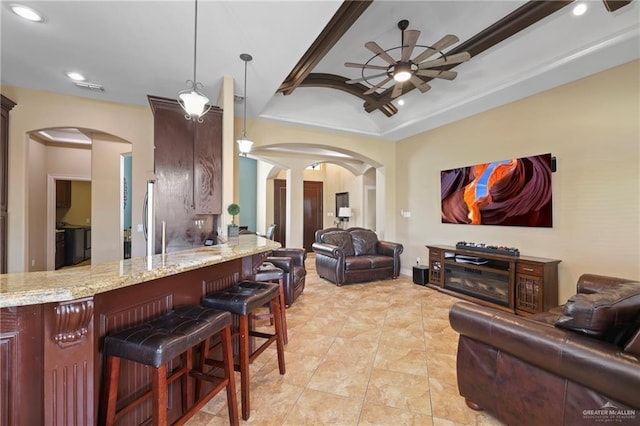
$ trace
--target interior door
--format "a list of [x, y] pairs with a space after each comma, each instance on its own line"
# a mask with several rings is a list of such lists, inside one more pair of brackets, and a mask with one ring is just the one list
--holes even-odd
[[312, 245], [314, 241], [316, 229], [322, 229], [323, 223], [323, 182], [313, 181], [304, 181], [304, 201], [303, 208], [304, 212], [303, 235], [303, 241], [304, 247], [308, 252], [312, 251]]
[[274, 240], [280, 243], [283, 247], [285, 246], [286, 236], [286, 180], [280, 179], [274, 179], [274, 222], [276, 225], [274, 237]]
[[[322, 228], [323, 210], [323, 182], [311, 181], [304, 181], [303, 196], [303, 243], [304, 247], [307, 251], [311, 251], [311, 246], [314, 240], [316, 230]], [[286, 214], [286, 180], [276, 179], [274, 182], [274, 222], [276, 225], [276, 230], [274, 239], [283, 245], [286, 240], [286, 227], [287, 223]]]

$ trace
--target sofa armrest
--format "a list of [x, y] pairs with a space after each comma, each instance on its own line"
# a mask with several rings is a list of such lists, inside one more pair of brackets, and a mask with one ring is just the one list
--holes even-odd
[[344, 251], [338, 246], [324, 243], [314, 242], [312, 245], [312, 249], [315, 253], [338, 259], [345, 259]]
[[389, 256], [398, 257], [403, 251], [403, 245], [398, 243], [391, 242], [385, 241], [378, 241], [377, 250], [378, 254]]
[[271, 263], [278, 268], [282, 269], [285, 273], [289, 274], [293, 267], [293, 259], [290, 257], [272, 256], [268, 256], [266, 261]]
[[290, 257], [293, 261], [293, 265], [298, 266], [304, 266], [304, 262], [306, 258], [306, 253], [305, 249], [301, 248], [277, 248], [272, 251], [271, 256], [282, 257]]
[[634, 280], [623, 278], [600, 275], [592, 274], [584, 274], [579, 277], [577, 284], [577, 292], [587, 294], [598, 293], [622, 283], [635, 282]]
[[640, 393], [628, 391], [632, 389], [640, 389], [640, 357], [624, 352], [619, 348], [612, 344], [555, 327], [494, 309], [459, 301], [450, 309], [449, 320], [452, 328], [463, 336], [476, 340], [504, 352], [555, 375], [569, 379], [633, 407], [640, 407]]

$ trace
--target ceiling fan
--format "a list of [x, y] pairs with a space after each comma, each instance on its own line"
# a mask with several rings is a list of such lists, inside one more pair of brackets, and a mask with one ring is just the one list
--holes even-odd
[[[468, 52], [464, 52], [448, 55], [441, 51], [458, 42], [458, 37], [454, 35], [446, 35], [431, 46], [420, 45], [416, 44], [421, 32], [417, 30], [408, 30], [409, 20], [402, 20], [397, 24], [402, 33], [402, 42], [400, 46], [385, 50], [380, 47], [376, 42], [372, 41], [365, 43], [365, 47], [375, 54], [365, 64], [347, 62], [343, 65], [352, 68], [361, 68], [362, 78], [347, 80], [348, 84], [364, 82], [371, 86], [364, 94], [372, 94], [394, 79], [394, 84], [391, 96], [391, 100], [403, 94], [403, 85], [407, 81], [424, 93], [431, 89], [431, 86], [420, 77], [437, 78], [452, 80], [456, 78], [457, 72], [441, 68], [445, 66], [460, 63], [470, 60], [471, 56]], [[416, 47], [426, 48], [418, 55], [411, 60], [411, 55]], [[396, 60], [391, 56], [389, 52], [400, 50], [400, 59]], [[366, 76], [366, 72], [372, 70], [384, 72]], [[384, 78], [375, 84], [371, 81], [381, 77]], [[437, 58], [429, 60], [434, 54], [440, 54]], [[379, 59], [383, 61], [381, 65]]]

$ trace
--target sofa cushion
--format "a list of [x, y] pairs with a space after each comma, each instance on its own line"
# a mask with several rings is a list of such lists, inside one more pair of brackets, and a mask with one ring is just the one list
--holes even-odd
[[377, 235], [373, 231], [369, 230], [355, 230], [350, 232], [352, 237], [355, 254], [356, 256], [376, 254], [377, 252], [376, 248], [378, 241]]
[[325, 233], [321, 235], [321, 242], [337, 246], [344, 252], [345, 256], [353, 256], [355, 252], [354, 253], [354, 248], [351, 235], [348, 231], [340, 230], [338, 231], [333, 231]]
[[637, 330], [639, 325], [637, 319], [640, 314], [640, 285], [636, 283], [623, 283], [601, 292], [590, 294], [576, 294], [569, 299], [564, 308], [563, 315], [556, 321], [555, 326], [591, 336], [623, 347]]

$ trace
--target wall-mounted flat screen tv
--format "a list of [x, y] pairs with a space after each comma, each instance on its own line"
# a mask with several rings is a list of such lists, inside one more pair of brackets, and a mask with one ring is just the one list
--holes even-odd
[[499, 161], [441, 171], [441, 207], [443, 223], [545, 227], [552, 227], [552, 157], [550, 153], [533, 156]]

